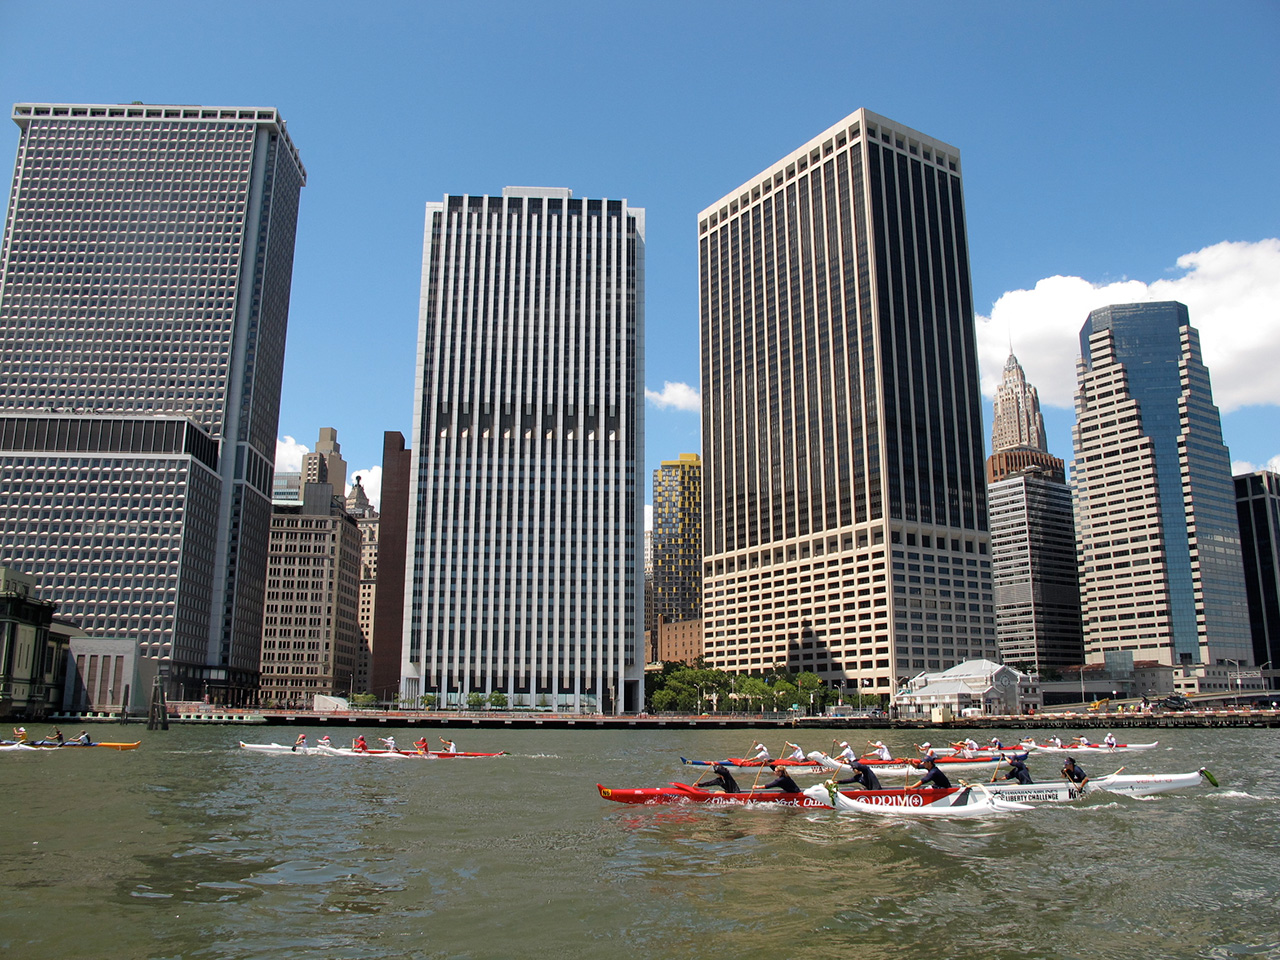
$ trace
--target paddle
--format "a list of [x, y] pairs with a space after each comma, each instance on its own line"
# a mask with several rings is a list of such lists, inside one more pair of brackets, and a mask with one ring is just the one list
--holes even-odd
[[989, 782], [995, 782], [1001, 765], [1004, 760], [1003, 754], [997, 760], [995, 768]]

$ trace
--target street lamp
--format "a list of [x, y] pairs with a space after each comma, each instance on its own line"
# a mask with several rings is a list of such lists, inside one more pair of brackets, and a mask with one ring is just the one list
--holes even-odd
[[[1237, 684], [1235, 696], [1235, 705], [1238, 710], [1239, 704], [1240, 666], [1242, 664], [1239, 660], [1226, 658], [1223, 663], [1234, 664], [1236, 668], [1234, 675]], [[1229, 682], [1234, 677], [1230, 672], [1228, 675]]]

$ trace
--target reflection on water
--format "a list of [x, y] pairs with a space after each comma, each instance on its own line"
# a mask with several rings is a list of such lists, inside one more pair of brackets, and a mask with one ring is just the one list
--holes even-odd
[[[602, 801], [593, 785], [647, 786], [690, 777], [677, 758], [741, 753], [741, 733], [468, 730], [464, 749], [508, 749], [514, 756], [478, 761], [397, 763], [250, 753], [234, 747], [243, 730], [177, 728], [152, 734], [130, 731], [145, 740], [137, 752], [80, 751], [74, 756], [0, 756], [5, 811], [0, 821], [0, 951], [13, 957], [333, 958], [672, 957], [787, 957], [1058, 956], [1083, 958], [1280, 956], [1276, 840], [1280, 833], [1280, 792], [1269, 776], [1280, 737], [1273, 731], [1162, 731], [1162, 749], [1128, 761], [1129, 772], [1213, 769], [1224, 786], [1138, 800], [1104, 795], [983, 821], [881, 817], [778, 808], [637, 807]], [[1030, 765], [1042, 780], [1056, 775], [1057, 761], [1041, 758]]]

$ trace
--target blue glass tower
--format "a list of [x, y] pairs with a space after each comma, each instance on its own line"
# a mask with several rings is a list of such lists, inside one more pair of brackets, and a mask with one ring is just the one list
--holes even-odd
[[1196, 331], [1183, 303], [1160, 302], [1109, 306], [1092, 312], [1081, 329], [1073, 473], [1087, 651], [1093, 661], [1115, 651], [1132, 651], [1135, 659], [1154, 659], [1194, 669], [1198, 687], [1216, 688], [1219, 672], [1209, 668], [1234, 660], [1248, 661], [1251, 654], [1239, 537], [1229, 459]]

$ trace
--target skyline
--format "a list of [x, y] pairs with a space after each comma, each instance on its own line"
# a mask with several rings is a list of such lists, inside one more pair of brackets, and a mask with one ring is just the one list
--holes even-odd
[[[1275, 5], [1247, 3], [1216, 11], [1189, 4], [1075, 5], [1068, 14], [1001, 4], [989, 15], [935, 5], [925, 24], [895, 10], [821, 9], [822, 20], [784, 17], [761, 3], [691, 10], [660, 3], [632, 12], [560, 3], [557, 16], [509, 4], [478, 4], [456, 10], [390, 4], [375, 21], [333, 4], [226, 5], [174, 20], [159, 3], [134, 3], [129, 19], [90, 4], [70, 3], [56, 33], [44, 31], [41, 6], [9, 3], [0, 12], [0, 94], [10, 102], [145, 102], [268, 106], [280, 109], [309, 173], [302, 197], [279, 436], [311, 448], [319, 427], [336, 427], [353, 476], [377, 476], [384, 429], [411, 435], [413, 366], [423, 210], [449, 192], [498, 195], [505, 185], [568, 186], [576, 195], [624, 199], [648, 210], [646, 478], [662, 460], [701, 450], [699, 414], [679, 406], [698, 395], [696, 213], [817, 131], [862, 106], [954, 144], [963, 155], [987, 433], [991, 395], [1011, 346], [1040, 393], [1053, 455], [1069, 457], [1076, 337], [1090, 309], [1109, 303], [1172, 298], [1187, 304], [1201, 335], [1232, 459], [1259, 465], [1280, 455], [1276, 426], [1280, 383], [1265, 374], [1280, 362], [1280, 200], [1265, 175], [1280, 133], [1257, 118], [1277, 115], [1275, 48], [1280, 22]], [[238, 11], [275, 40], [270, 58], [244, 36]], [[309, 377], [336, 357], [354, 364], [349, 373]], [[618, 117], [605, 129], [584, 120], [603, 109]]]

